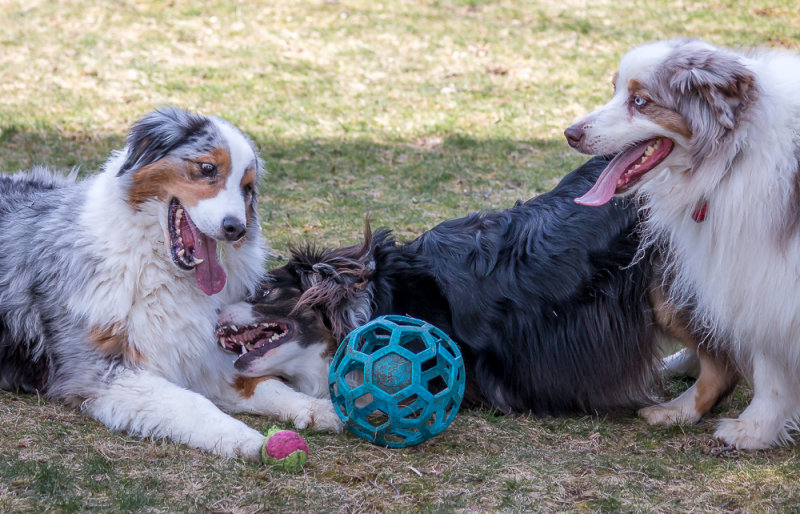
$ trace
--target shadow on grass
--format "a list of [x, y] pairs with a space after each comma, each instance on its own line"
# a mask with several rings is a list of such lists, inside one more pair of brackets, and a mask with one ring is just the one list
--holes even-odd
[[[476, 210], [503, 208], [552, 188], [560, 178], [586, 158], [571, 151], [562, 140], [524, 140], [488, 139], [458, 133], [384, 142], [338, 139], [287, 140], [264, 138], [255, 140], [267, 172], [261, 188], [262, 229], [278, 250], [288, 242], [303, 239], [333, 245], [352, 242], [360, 236], [365, 216], [369, 215], [376, 225], [390, 226], [402, 237], [410, 237], [444, 220]], [[44, 129], [33, 130], [12, 126], [0, 127], [0, 164], [4, 173], [42, 165], [66, 170], [77, 166], [84, 177], [99, 169], [111, 150], [124, 146], [124, 136], [115, 134], [103, 136], [75, 133], [64, 134]]]

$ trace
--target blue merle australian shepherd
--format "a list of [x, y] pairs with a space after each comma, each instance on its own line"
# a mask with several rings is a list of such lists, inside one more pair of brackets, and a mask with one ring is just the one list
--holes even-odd
[[36, 392], [77, 407], [109, 427], [142, 436], [167, 437], [221, 455], [258, 459], [264, 435], [219, 410], [266, 414], [294, 421], [296, 426], [339, 430], [340, 424], [328, 402], [298, 392], [277, 380], [251, 380], [236, 371], [233, 357], [215, 345], [215, 319], [221, 306], [251, 294], [262, 273], [266, 247], [261, 237], [256, 210], [256, 188], [261, 172], [261, 163], [250, 140], [227, 121], [165, 107], [142, 118], [131, 129], [125, 149], [111, 155], [102, 172], [82, 181], [57, 176], [43, 169], [0, 177], [0, 388]]
[[[467, 405], [485, 406], [504, 412], [532, 412], [538, 414], [610, 413], [637, 407], [649, 402], [648, 387], [657, 363], [656, 332], [663, 328], [671, 335], [688, 337], [679, 313], [665, 311], [658, 289], [651, 288], [651, 258], [634, 260], [638, 244], [636, 208], [628, 202], [614, 200], [598, 210], [576, 205], [573, 199], [589, 189], [608, 162], [597, 157], [566, 176], [554, 190], [504, 211], [480, 213], [444, 222], [411, 242], [398, 244], [388, 230], [368, 231], [362, 245], [335, 249], [296, 248], [288, 264], [270, 272], [254, 300], [225, 307], [219, 319], [218, 340], [223, 347], [242, 356], [236, 362], [237, 369], [246, 376], [280, 375], [286, 358], [301, 351], [308, 355], [304, 362], [324, 361], [348, 332], [373, 317], [389, 313], [405, 314], [432, 322], [456, 339], [467, 361]], [[267, 321], [281, 326], [280, 334], [264, 341], [255, 328]], [[319, 372], [317, 388], [327, 387], [326, 376]]]

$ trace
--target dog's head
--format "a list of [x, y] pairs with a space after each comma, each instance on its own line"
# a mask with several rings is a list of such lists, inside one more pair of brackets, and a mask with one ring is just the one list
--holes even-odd
[[165, 220], [166, 239], [173, 262], [181, 270], [194, 271], [197, 284], [208, 296], [217, 293], [225, 286], [226, 276], [217, 256], [217, 242], [241, 245], [247, 237], [258, 237], [258, 224], [256, 206], [256, 190], [261, 171], [261, 164], [251, 141], [232, 125], [220, 118], [197, 115], [175, 108], [162, 108], [145, 116], [134, 124], [128, 136], [127, 145], [119, 157], [118, 179], [122, 181], [126, 202], [137, 211], [147, 202], [159, 202]]
[[705, 162], [720, 155], [730, 143], [729, 139], [757, 94], [756, 79], [745, 58], [731, 51], [693, 40], [675, 40], [648, 44], [632, 49], [622, 59], [613, 80], [615, 92], [608, 103], [574, 123], [564, 132], [569, 144], [582, 153], [601, 155], [617, 154], [590, 192], [577, 201], [586, 205], [603, 205], [615, 194], [632, 193], [663, 169], [671, 168], [677, 172], [700, 173]]
[[271, 270], [265, 278], [258, 291], [250, 300], [228, 306], [220, 313], [217, 331], [218, 342], [222, 348], [240, 356], [235, 363], [237, 370], [249, 376], [279, 375], [294, 381], [303, 373], [309, 362], [321, 357], [329, 361], [342, 339], [352, 330], [369, 320], [371, 313], [372, 278], [374, 269], [373, 252], [373, 239], [368, 228], [363, 245], [335, 249], [317, 250], [307, 247], [293, 249], [290, 261], [284, 266]]

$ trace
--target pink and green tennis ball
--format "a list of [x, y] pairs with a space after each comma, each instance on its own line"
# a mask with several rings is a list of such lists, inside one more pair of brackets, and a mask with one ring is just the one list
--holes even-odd
[[288, 430], [283, 430], [273, 426], [267, 433], [262, 449], [262, 460], [265, 464], [269, 464], [279, 469], [292, 472], [297, 472], [303, 467], [307, 459], [309, 452], [308, 446], [304, 439], [294, 431]]

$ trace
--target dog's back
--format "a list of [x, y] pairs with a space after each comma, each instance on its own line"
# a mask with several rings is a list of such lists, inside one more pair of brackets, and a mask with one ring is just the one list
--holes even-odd
[[66, 177], [51, 172], [44, 168], [36, 168], [29, 173], [20, 173], [0, 177], [0, 240], [6, 256], [0, 267], [0, 295], [3, 299], [3, 307], [0, 313], [0, 389], [45, 392], [52, 367], [52, 357], [42, 344], [45, 333], [55, 327], [46, 327], [47, 322], [37, 297], [37, 290], [44, 285], [43, 274], [36, 273], [32, 251], [36, 253], [36, 231], [32, 227], [42, 221], [46, 227], [46, 217], [66, 207], [60, 189], [74, 185], [74, 174]]
[[[478, 213], [442, 223], [409, 243], [397, 244], [389, 230], [367, 231], [364, 244], [335, 249], [297, 248], [288, 263], [270, 274], [250, 311], [259, 322], [313, 323], [315, 331], [330, 331], [332, 340], [341, 341], [350, 331], [371, 318], [386, 314], [403, 314], [429, 321], [451, 335], [461, 347], [467, 366], [466, 405], [482, 405], [508, 412], [532, 412], [541, 414], [608, 413], [649, 403], [648, 388], [658, 356], [652, 310], [648, 301], [650, 264], [647, 254], [638, 259], [637, 216], [635, 206], [618, 201], [599, 209], [576, 205], [572, 199], [588, 190], [608, 161], [596, 158], [567, 175], [554, 190], [504, 211]], [[295, 297], [296, 306], [288, 316], [279, 312], [281, 298]], [[267, 369], [255, 363], [268, 357], [246, 356], [250, 370]]]
[[[575, 205], [573, 198], [589, 189], [608, 161], [595, 159], [566, 176], [554, 190], [505, 211], [479, 213], [444, 222], [407, 245], [389, 249], [389, 253], [400, 252], [421, 263], [415, 273], [430, 273], [450, 310], [446, 314], [430, 306], [437, 303], [436, 295], [397, 293], [391, 309], [397, 312], [414, 312], [438, 324], [460, 342], [468, 364], [473, 396], [503, 410], [545, 413], [606, 412], [639, 405], [647, 400], [647, 387], [657, 355], [651, 312], [647, 303], [648, 279], [648, 259], [634, 260], [638, 244], [636, 233], [637, 210], [627, 202], [613, 202], [600, 210]], [[380, 258], [377, 263], [378, 274], [393, 272], [381, 266]], [[397, 288], [403, 289], [402, 280], [394, 279]], [[420, 288], [419, 276], [413, 287]]]

